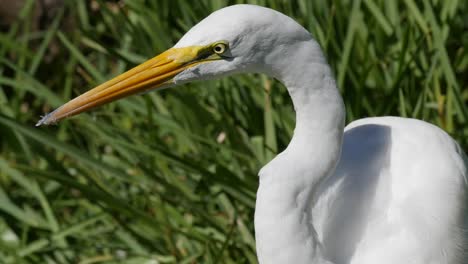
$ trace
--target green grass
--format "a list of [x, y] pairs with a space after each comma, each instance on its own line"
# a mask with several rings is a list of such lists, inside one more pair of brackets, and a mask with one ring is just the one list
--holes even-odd
[[0, 259], [5, 263], [156, 263], [215, 263], [256, 263], [253, 218], [258, 169], [288, 145], [294, 126], [294, 114], [287, 92], [278, 82], [259, 75], [237, 76], [216, 81], [196, 83], [173, 89], [128, 98], [62, 122], [56, 126], [36, 128], [34, 124], [40, 116], [75, 96], [172, 46], [189, 28], [213, 11], [229, 4], [246, 2], [269, 6], [293, 17], [313, 34], [322, 45], [334, 70], [346, 104], [348, 121], [368, 116], [394, 115], [419, 118], [440, 126], [458, 140], [466, 151], [468, 147], [468, 3], [456, 0], [352, 1], [267, 0], [245, 1], [197, 0], [159, 1], [127, 0], [123, 6], [101, 1], [98, 9], [91, 8], [90, 1], [68, 1], [46, 26], [35, 28], [31, 16], [35, 1], [29, 1], [16, 21], [0, 36]]

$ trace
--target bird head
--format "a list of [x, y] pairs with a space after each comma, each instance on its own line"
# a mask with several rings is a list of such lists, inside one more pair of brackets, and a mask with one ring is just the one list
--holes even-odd
[[275, 71], [274, 67], [288, 67], [278, 62], [277, 55], [286, 56], [292, 49], [293, 44], [304, 40], [310, 40], [311, 36], [307, 31], [290, 18], [274, 10], [262, 7], [249, 5], [235, 5], [218, 10], [203, 20], [186, 33], [175, 46], [147, 61], [73, 99], [42, 118], [36, 125], [45, 125], [58, 122], [62, 119], [118, 99], [131, 95], [169, 87], [192, 81], [210, 79], [236, 73], [249, 72], [255, 72], [266, 73], [274, 76]]

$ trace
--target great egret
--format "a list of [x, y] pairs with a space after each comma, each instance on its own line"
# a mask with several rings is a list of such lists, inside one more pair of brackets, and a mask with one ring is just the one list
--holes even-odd
[[41, 119], [37, 125], [54, 123], [64, 118], [129, 95], [197, 80], [209, 79], [236, 73], [252, 72], [265, 73], [280, 80], [287, 88], [292, 99], [296, 113], [296, 126], [293, 137], [287, 148], [263, 168], [259, 172], [260, 183], [257, 195], [255, 225], [258, 259], [261, 264], [291, 263], [297, 264], [340, 263], [360, 264], [407, 263], [420, 264], [462, 263], [468, 241], [465, 235], [467, 225], [464, 214], [467, 198], [467, 159], [458, 144], [442, 130], [423, 121], [394, 117], [367, 118], [356, 121], [344, 128], [345, 113], [343, 103], [330, 69], [318, 44], [307, 31], [292, 19], [272, 9], [249, 5], [235, 5], [216, 11], [195, 26], [171, 49], [72, 100]]

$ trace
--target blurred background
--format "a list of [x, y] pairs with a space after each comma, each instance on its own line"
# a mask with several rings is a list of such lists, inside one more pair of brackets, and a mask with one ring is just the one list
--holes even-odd
[[286, 89], [275, 80], [256, 74], [226, 78], [128, 98], [66, 120], [55, 126], [35, 128], [39, 117], [92, 87], [171, 47], [187, 30], [214, 10], [236, 3], [250, 3], [271, 7], [292, 17], [310, 31], [322, 46], [333, 69], [346, 104], [347, 121], [370, 116], [393, 115], [422, 119], [441, 127], [460, 142], [464, 150], [468, 151], [468, 2], [457, 0], [406, 0], [396, 1], [374, 0], [308, 1], [266, 0], [249, 1], [233, 0], [166, 1], [134, 0], [120, 1], [86, 0], [0, 0], [0, 263], [256, 263], [253, 217], [258, 170], [288, 144], [294, 128], [294, 113]]

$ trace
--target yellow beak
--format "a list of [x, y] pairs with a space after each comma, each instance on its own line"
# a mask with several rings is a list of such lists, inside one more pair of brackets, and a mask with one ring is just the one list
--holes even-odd
[[52, 112], [43, 117], [35, 126], [52, 124], [57, 122], [64, 118], [75, 115], [101, 105], [133, 94], [140, 93], [159, 88], [163, 88], [168, 86], [173, 83], [173, 77], [184, 70], [204, 62], [205, 52], [205, 48], [201, 46], [193, 46], [181, 48], [172, 48], [124, 73], [104, 83], [73, 99]]

